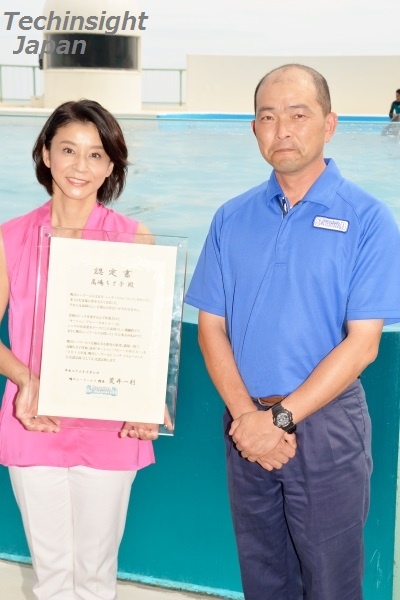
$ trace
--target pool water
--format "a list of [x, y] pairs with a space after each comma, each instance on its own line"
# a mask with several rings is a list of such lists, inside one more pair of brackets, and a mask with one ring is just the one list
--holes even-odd
[[[260, 183], [268, 177], [271, 169], [260, 155], [249, 121], [223, 121], [148, 119], [120, 119], [127, 140], [131, 165], [125, 190], [115, 207], [119, 211], [144, 222], [156, 234], [188, 236], [188, 280], [191, 275], [213, 215], [217, 207], [228, 199]], [[390, 135], [382, 135], [385, 122], [339, 122], [337, 133], [326, 147], [325, 155], [335, 159], [343, 174], [386, 203], [393, 211], [400, 225], [400, 137], [396, 130]], [[1, 222], [27, 212], [47, 200], [46, 191], [37, 183], [32, 165], [31, 148], [46, 118], [35, 116], [1, 116], [0, 121], [1, 148], [0, 153], [0, 176]], [[185, 318], [192, 321], [196, 314], [188, 307]]]

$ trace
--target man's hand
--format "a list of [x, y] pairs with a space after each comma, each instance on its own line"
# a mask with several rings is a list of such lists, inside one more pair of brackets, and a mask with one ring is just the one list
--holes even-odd
[[[271, 411], [252, 411], [243, 414], [232, 422], [229, 433], [243, 457], [254, 463], [263, 457], [266, 464], [269, 463], [268, 456], [269, 454], [273, 464], [284, 464], [281, 459], [290, 459], [294, 454], [296, 441], [294, 434], [288, 434], [273, 424], [272, 419]], [[292, 443], [288, 443], [286, 439], [288, 435], [292, 437]]]
[[257, 459], [258, 464], [268, 471], [272, 471], [274, 469], [280, 469], [289, 462], [289, 460], [295, 456], [297, 447], [296, 436], [295, 434], [291, 434], [285, 433], [279, 445], [270, 453]]

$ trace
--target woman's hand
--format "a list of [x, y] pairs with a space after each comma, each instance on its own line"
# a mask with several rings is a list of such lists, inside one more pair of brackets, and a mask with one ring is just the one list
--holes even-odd
[[164, 425], [168, 430], [172, 431], [174, 428], [170, 414], [166, 403], [165, 407], [164, 416]]
[[24, 383], [19, 386], [19, 390], [15, 402], [15, 415], [27, 430], [31, 431], [50, 432], [56, 432], [60, 431], [60, 422], [57, 417], [37, 416], [39, 384], [39, 380], [35, 375], [31, 374], [30, 378], [26, 379]]
[[[125, 422], [123, 427], [119, 434], [121, 438], [129, 437], [134, 438], [145, 440], [154, 440], [158, 438], [159, 430], [159, 425], [155, 424], [132, 422]], [[164, 420], [164, 426], [169, 430], [173, 430], [173, 426], [171, 418], [168, 410], [167, 405], [165, 405]]]

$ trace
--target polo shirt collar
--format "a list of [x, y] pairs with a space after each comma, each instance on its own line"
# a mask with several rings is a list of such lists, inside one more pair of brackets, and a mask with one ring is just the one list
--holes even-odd
[[[327, 167], [310, 188], [302, 200], [303, 201], [314, 202], [323, 205], [327, 207], [331, 207], [334, 201], [336, 193], [342, 179], [342, 177], [333, 159], [324, 159]], [[270, 202], [277, 196], [284, 196], [276, 177], [275, 171], [273, 171], [268, 182], [266, 193], [268, 202]]]

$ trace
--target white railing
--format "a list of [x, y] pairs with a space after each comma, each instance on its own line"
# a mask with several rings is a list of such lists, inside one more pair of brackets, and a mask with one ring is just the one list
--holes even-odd
[[[143, 68], [142, 73], [142, 103], [147, 104], [155, 104], [183, 106], [185, 104], [186, 74], [186, 69], [162, 68]], [[0, 102], [12, 102], [19, 103], [28, 102], [32, 96], [39, 96], [43, 94], [43, 71], [37, 66], [14, 65], [0, 64]]]

